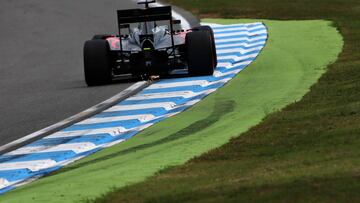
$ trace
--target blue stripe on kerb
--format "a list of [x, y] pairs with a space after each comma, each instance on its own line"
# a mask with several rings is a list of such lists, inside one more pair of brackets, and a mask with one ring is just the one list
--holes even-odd
[[45, 138], [38, 140], [28, 145], [26, 145], [27, 147], [42, 146], [56, 146], [62, 144], [64, 144], [68, 142], [73, 139], [75, 138], [73, 137], [66, 138], [66, 137], [60, 139], [50, 138], [46, 138], [45, 136]]
[[[140, 100], [135, 100], [140, 103], [135, 103], [138, 104], [146, 104], [155, 103], [166, 102], [170, 101], [168, 99], [170, 98], [156, 98], [152, 99]], [[186, 104], [184, 103], [194, 100], [203, 98], [199, 95], [196, 95], [196, 96], [188, 98], [183, 98], [181, 102], [178, 102], [175, 104], [179, 105]]]
[[70, 150], [65, 151], [47, 152], [38, 153], [34, 153], [26, 155], [13, 159], [12, 159], [8, 162], [16, 162], [31, 161], [40, 160], [49, 159], [53, 160], [57, 162], [67, 160], [77, 155], [76, 153]]
[[217, 54], [218, 57], [227, 56], [236, 56], [241, 57], [239, 56], [244, 56], [252, 54], [255, 54], [259, 52], [258, 50], [254, 50], [254, 51], [247, 52], [246, 54], [239, 52], [233, 52], [223, 53]]
[[198, 80], [206, 80], [208, 81], [212, 79], [213, 78], [215, 77], [212, 76], [201, 76], [197, 77], [186, 77], [174, 79], [167, 79], [161, 80], [155, 84], [163, 84], [167, 83], [182, 82]]
[[61, 131], [73, 131], [91, 129], [96, 129], [105, 128], [116, 127], [121, 126], [128, 129], [142, 124], [139, 120], [133, 119], [135, 120], [112, 121], [114, 122], [102, 122], [90, 124], [76, 124], [67, 128], [66, 128]]
[[[213, 33], [220, 34], [224, 34], [238, 32], [245, 31], [247, 30], [227, 30], [225, 29], [221, 31], [216, 31]], [[247, 32], [251, 33], [260, 31], [264, 31], [265, 30], [261, 25], [260, 27], [262, 28], [253, 29]]]
[[[230, 39], [239, 38], [248, 38], [251, 36], [249, 36], [245, 34], [241, 35], [230, 36], [216, 37], [215, 35], [215, 41], [218, 40]], [[252, 36], [251, 37], [258, 37], [267, 36], [267, 34], [256, 34]]]
[[266, 41], [265, 37], [263, 38], [262, 36], [262, 39], [255, 40], [251, 41], [247, 40], [239, 40], [233, 41], [219, 42], [215, 42], [215, 43], [217, 46], [222, 45], [230, 45], [240, 43], [245, 43], [249, 44], [249, 45], [254, 43]]
[[95, 134], [85, 135], [70, 137], [50, 138], [44, 138], [27, 146], [33, 147], [40, 146], [55, 146], [61, 144], [77, 143], [86, 142], [90, 142], [97, 145], [106, 143], [108, 141], [112, 139], [112, 136], [106, 133], [101, 133], [103, 134]]
[[[233, 64], [237, 63], [244, 62], [244, 60], [240, 60], [228, 59], [220, 59], [219, 58], [218, 63], [226, 63], [224, 62], [229, 63], [233, 63]], [[246, 59], [252, 59], [253, 60], [257, 57], [251, 57], [249, 58]]]
[[[245, 47], [247, 46], [240, 46], [236, 45], [230, 46], [225, 47], [217, 48], [217, 50], [222, 50], [233, 49], [238, 48], [245, 49], [249, 49], [254, 48], [259, 46], [263, 46], [263, 44], [254, 44], [256, 45], [252, 45]], [[263, 42], [265, 45], [265, 40], [262, 40], [258, 42]]]
[[[8, 181], [10, 185], [2, 185], [0, 181], [0, 194], [4, 193], [17, 187], [19, 183], [22, 183], [30, 178], [42, 176], [59, 169], [66, 163], [91, 154], [96, 152], [112, 144], [120, 142], [129, 139], [146, 127], [161, 121], [165, 119], [171, 115], [179, 113], [185, 110], [208, 95], [214, 90], [224, 85], [225, 82], [236, 76], [237, 73], [246, 67], [249, 62], [253, 61], [260, 50], [251, 51], [247, 52], [247, 50], [264, 47], [267, 35], [261, 32], [266, 30], [265, 26], [261, 23], [254, 24], [243, 24], [219, 26], [213, 28], [216, 38], [216, 46], [222, 46], [217, 49], [220, 57], [226, 57], [226, 59], [219, 59], [218, 62], [230, 63], [229, 66], [216, 68], [217, 77], [213, 76], [190, 77], [169, 79], [163, 79], [156, 83], [157, 86], [151, 86], [142, 90], [133, 98], [127, 99], [118, 103], [117, 106], [128, 105], [137, 105], [135, 110], [122, 110], [112, 111], [108, 110], [91, 117], [92, 121], [88, 123], [86, 122], [78, 123], [68, 127], [55, 134], [50, 135], [27, 145], [18, 150], [0, 156], [0, 179]], [[38, 167], [32, 168], [36, 171], [31, 171], [29, 166], [25, 165], [21, 167], [17, 164], [43, 162], [48, 159], [52, 165], [41, 169]], [[153, 115], [141, 121], [139, 119], [117, 120], [113, 117], [121, 116], [144, 115]], [[175, 105], [166, 108], [159, 105], [170, 101]], [[191, 84], [191, 81], [200, 81], [206, 81], [201, 85]], [[228, 53], [219, 53], [224, 50], [232, 50]], [[79, 146], [88, 147], [78, 151]], [[145, 104], [150, 107], [145, 108], [140, 106]], [[104, 119], [93, 119], [96, 118], [109, 118], [104, 121]], [[135, 99], [136, 96], [144, 98], [142, 99]], [[156, 104], [157, 106], [151, 107], [151, 104]], [[179, 86], [172, 87], [175, 83]], [[225, 36], [219, 36], [219, 34], [225, 34]], [[241, 44], [241, 46], [235, 46], [235, 44]], [[25, 150], [28, 154], [23, 154]]]
[[30, 173], [31, 173], [29, 169], [18, 169], [16, 170], [8, 170], [0, 171], [0, 177], [5, 179], [9, 181], [10, 182], [16, 181], [24, 179], [30, 175]]
[[172, 102], [176, 104], [181, 104], [188, 101], [189, 100], [182, 97], [171, 97], [167, 98], [158, 98], [142, 100], [126, 100], [123, 102], [120, 103], [124, 105], [141, 104], [159, 103], [161, 102]]
[[206, 87], [203, 87], [199, 85], [190, 86], [172, 87], [168, 88], [152, 89], [144, 90], [144, 92], [145, 94], [156, 93], [176, 92], [181, 91], [190, 91], [196, 93], [196, 92], [200, 92], [206, 90], [220, 87], [222, 85], [217, 84], [213, 84]]
[[154, 116], [159, 116], [165, 113], [167, 111], [163, 108], [145, 108], [147, 109], [135, 110], [127, 110], [117, 111], [107, 112], [103, 112], [93, 117], [96, 117], [94, 118], [105, 117], [124, 116], [131, 115], [135, 115], [150, 114]]
[[3, 188], [5, 189], [0, 189], [0, 194], [3, 194], [16, 188], [14, 187], [16, 186], [10, 186], [8, 187]]

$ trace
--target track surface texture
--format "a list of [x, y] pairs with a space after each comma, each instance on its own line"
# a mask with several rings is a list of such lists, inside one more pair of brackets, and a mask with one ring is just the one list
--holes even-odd
[[84, 41], [91, 38], [93, 34], [110, 33], [116, 33], [116, 9], [133, 8], [137, 6], [132, 0], [106, 0], [102, 1], [88, 0], [75, 1], [67, 0], [62, 1], [50, 0], [45, 1], [39, 0], [21, 0], [15, 1], [5, 0], [0, 2], [0, 104], [1, 108], [0, 125], [0, 146], [29, 134], [75, 114], [112, 96], [134, 83], [126, 82], [98, 87], [87, 87], [84, 81], [83, 74], [82, 50]]

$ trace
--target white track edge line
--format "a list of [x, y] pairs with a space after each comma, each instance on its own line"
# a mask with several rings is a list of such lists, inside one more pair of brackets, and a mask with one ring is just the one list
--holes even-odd
[[148, 84], [149, 83], [145, 81], [141, 81], [132, 85], [114, 96], [102, 102], [83, 111], [66, 119], [40, 130], [32, 133], [26, 136], [19, 139], [13, 141], [0, 147], [0, 154], [2, 153], [1, 152], [21, 144], [29, 140], [34, 139], [44, 134], [54, 130], [60, 127], [68, 124], [74, 122], [74, 121], [91, 114], [95, 112], [101, 108], [102, 107], [108, 105], [112, 103], [117, 102], [130, 93]]
[[[117, 98], [123, 96], [123, 94], [120, 96], [119, 95], [127, 90], [132, 88], [134, 86], [141, 86], [137, 83], [145, 83], [143, 82], [138, 82], [133, 85], [120, 93], [103, 102], [73, 116], [57, 123], [40, 130], [30, 134], [26, 136], [11, 142], [0, 147], [0, 153], [10, 148], [32, 139], [37, 137], [52, 130], [64, 125], [69, 122], [75, 120], [81, 116], [90, 112], [92, 112], [97, 109], [104, 104], [110, 103], [117, 99]], [[181, 20], [183, 29], [189, 29], [191, 28], [190, 24], [186, 19], [185, 17], [184, 17], [178, 13], [176, 11], [172, 10], [172, 14], [174, 18]], [[159, 3], [155, 3], [155, 5], [160, 6], [164, 6], [164, 4]], [[137, 88], [133, 88], [133, 90], [135, 89]]]

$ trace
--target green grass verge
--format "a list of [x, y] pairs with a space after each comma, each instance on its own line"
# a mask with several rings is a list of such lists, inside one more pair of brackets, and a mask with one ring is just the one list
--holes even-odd
[[[334, 146], [334, 140], [327, 142], [325, 137], [301, 140], [302, 136], [309, 131], [306, 127], [312, 124], [306, 120], [306, 114], [294, 113], [295, 121], [302, 121], [302, 133], [296, 134], [291, 125], [294, 118], [287, 118], [280, 113], [269, 115], [263, 124], [236, 138], [232, 139], [230, 143], [192, 160], [184, 165], [165, 170], [141, 183], [125, 187], [98, 198], [95, 202], [246, 202], [253, 201], [262, 202], [273, 201], [296, 202], [324, 200], [331, 201], [333, 197], [345, 191], [349, 194], [357, 194], [354, 186], [358, 180], [346, 175], [344, 168], [350, 169], [354, 168], [356, 158], [350, 157], [341, 161], [334, 159], [334, 154], [328, 154]], [[236, 78], [228, 85], [209, 98], [216, 103], [217, 98], [223, 98], [221, 103], [233, 101], [239, 107], [215, 124], [221, 130], [211, 135], [220, 137], [234, 129], [240, 134], [244, 129], [239, 128], [246, 119], [251, 120], [257, 117], [256, 123], [266, 114], [288, 103], [298, 99], [306, 92], [308, 87], [324, 71], [325, 59], [324, 50], [333, 51], [326, 60], [333, 60], [339, 51], [342, 44], [340, 35], [324, 21], [264, 21], [270, 27], [270, 39], [266, 48], [252, 66]], [[245, 22], [236, 20], [208, 20], [213, 22], [224, 23]], [[340, 150], [333, 153], [345, 152], [342, 138], [337, 146], [343, 146]], [[321, 41], [324, 37], [329, 37], [327, 42]], [[269, 122], [274, 117], [279, 120]], [[321, 181], [321, 186], [316, 184]], [[245, 86], [246, 92], [242, 91]]]
[[[77, 202], [98, 197], [114, 189], [141, 181], [167, 167], [182, 164], [192, 158], [227, 143], [231, 137], [235, 137], [257, 124], [268, 114], [282, 108], [292, 102], [299, 100], [309, 89], [325, 70], [326, 66], [335, 60], [342, 47], [341, 37], [328, 21], [315, 20], [313, 21], [264, 21], [269, 28], [269, 41], [257, 60], [224, 87], [208, 97], [192, 108], [179, 115], [164, 121], [147, 129], [133, 138], [123, 143], [104, 150], [67, 167], [57, 173], [15, 190], [0, 197], [0, 202]], [[137, 193], [137, 186], [126, 189], [130, 197], [138, 196], [151, 197], [151, 190], [146, 187], [150, 182], [146, 182], [146, 186], [140, 186], [141, 189]], [[166, 187], [173, 188], [174, 183], [158, 183], [160, 188]], [[221, 23], [235, 23], [244, 21], [217, 20]], [[250, 160], [247, 167], [251, 167]]]

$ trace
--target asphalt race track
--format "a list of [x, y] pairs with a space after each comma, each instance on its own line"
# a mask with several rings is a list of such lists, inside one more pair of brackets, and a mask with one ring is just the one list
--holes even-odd
[[0, 2], [0, 141], [0, 146], [27, 135], [73, 115], [112, 96], [134, 83], [126, 82], [99, 87], [87, 87], [84, 81], [83, 72], [82, 50], [84, 41], [91, 38], [94, 34], [117, 33], [116, 16], [116, 9], [132, 8], [137, 6], [132, 0], [105, 0], [101, 1], [93, 0], [81, 0], [77, 1], [67, 0], [60, 1], [56, 0], [5, 0]]

